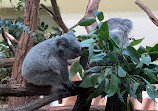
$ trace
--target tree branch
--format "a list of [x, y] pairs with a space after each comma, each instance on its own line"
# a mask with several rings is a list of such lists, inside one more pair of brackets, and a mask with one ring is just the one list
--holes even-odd
[[84, 93], [87, 89], [85, 88], [78, 87], [80, 83], [80, 81], [74, 81], [76, 82], [72, 82], [75, 84], [76, 88], [74, 89], [63, 90], [63, 87], [57, 87], [53, 89], [53, 88], [49, 86], [41, 87], [32, 85], [28, 85], [26, 86], [19, 84], [13, 85], [8, 85], [6, 84], [0, 85], [0, 96], [26, 96], [43, 95], [49, 95], [49, 96], [32, 101], [31, 102], [16, 108], [9, 109], [6, 111], [10, 111], [12, 110], [17, 111], [34, 110], [39, 108], [43, 106], [52, 102], [53, 101], [67, 97], [77, 95]]
[[17, 45], [18, 45], [18, 40], [17, 40], [10, 34], [6, 32], [5, 33], [5, 34], [9, 40], [10, 40]]
[[80, 21], [69, 29], [71, 30], [77, 26], [79, 25], [77, 24], [85, 18], [85, 16], [80, 20], [78, 20]]
[[69, 31], [69, 30], [63, 21], [61, 17], [59, 9], [57, 5], [57, 2], [53, 0], [51, 0], [52, 5], [53, 9], [53, 12], [43, 4], [40, 5], [51, 15], [51, 16], [54, 20], [61, 28], [65, 33]]
[[61, 99], [69, 96], [71, 95], [67, 92], [59, 91], [57, 91], [53, 93], [46, 97], [34, 100], [34, 101], [29, 102], [29, 103], [16, 108], [7, 109], [6, 111], [33, 111], [42, 107], [43, 106], [44, 106], [58, 99]]
[[3, 68], [12, 67], [14, 62], [14, 58], [6, 58], [2, 60], [0, 60], [0, 68]]
[[[98, 10], [99, 4], [101, 0], [89, 0], [85, 14], [85, 18], [90, 17], [94, 17], [95, 19], [95, 14], [94, 16], [93, 12]], [[86, 27], [87, 34], [88, 33], [97, 25], [97, 22], [96, 22], [91, 25], [92, 26]]]
[[143, 4], [140, 0], [136, 0], [135, 2], [140, 8], [144, 10], [149, 17], [152, 22], [157, 26], [158, 26], [158, 20], [150, 10], [148, 7]]
[[43, 95], [47, 95], [51, 94], [51, 89], [50, 91], [51, 87], [49, 86], [45, 87], [32, 85], [28, 85], [26, 86], [22, 84], [9, 84], [11, 85], [7, 84], [0, 84], [0, 96], [6, 96], [4, 97], [12, 96], [19, 97], [26, 96], [30, 96]]
[[10, 50], [13, 55], [15, 56], [15, 51], [11, 42], [6, 36], [4, 28], [1, 28], [2, 32], [2, 36], [5, 41], [9, 47]]
[[57, 0], [51, 0], [52, 8], [53, 8], [53, 12], [55, 16], [54, 15], [54, 20], [57, 21], [58, 24], [62, 29], [65, 33], [69, 31], [69, 30], [65, 24], [62, 19], [58, 5], [56, 1]]

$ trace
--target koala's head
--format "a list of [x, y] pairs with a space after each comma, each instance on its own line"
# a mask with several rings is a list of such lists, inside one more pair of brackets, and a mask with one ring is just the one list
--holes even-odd
[[76, 39], [75, 35], [74, 35], [73, 31], [69, 31], [66, 35], [58, 37], [56, 40], [57, 51], [60, 56], [61, 57], [67, 60], [72, 59], [73, 59], [80, 56], [82, 53], [81, 48], [77, 40]]
[[114, 30], [118, 28], [119, 28], [127, 32], [130, 32], [132, 30], [133, 26], [132, 22], [128, 19], [116, 18], [112, 18], [108, 20], [108, 26], [109, 30]]

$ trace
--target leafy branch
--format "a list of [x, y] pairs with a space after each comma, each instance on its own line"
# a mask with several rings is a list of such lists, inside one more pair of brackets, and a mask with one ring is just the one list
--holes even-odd
[[[113, 97], [116, 93], [122, 102], [126, 101], [123, 98], [124, 94], [127, 93], [134, 98], [141, 102], [142, 102], [142, 91], [147, 91], [148, 94], [153, 101], [155, 101], [155, 98], [158, 97], [158, 91], [151, 83], [157, 81], [158, 65], [151, 62], [158, 60], [158, 54], [157, 50], [158, 48], [158, 44], [157, 44], [153, 47], [151, 47], [147, 46], [146, 48], [142, 46], [141, 45], [137, 51], [133, 46], [134, 46], [140, 43], [144, 39], [135, 40], [135, 39], [131, 42], [129, 46], [123, 47], [121, 47], [119, 38], [116, 36], [112, 38], [109, 37], [109, 34], [107, 21], [103, 22], [102, 21], [104, 17], [102, 13], [103, 12], [95, 12], [95, 14], [100, 22], [102, 22], [102, 24], [100, 28], [95, 27], [88, 35], [81, 35], [77, 37], [81, 39], [81, 41], [80, 46], [84, 49], [83, 51], [84, 55], [88, 55], [88, 59], [87, 62], [86, 62], [81, 59], [80, 60], [80, 64], [76, 63], [73, 64], [78, 64], [78, 66], [72, 65], [71, 70], [70, 69], [71, 78], [78, 71], [83, 79], [83, 80], [80, 85], [80, 87], [87, 88], [93, 88], [95, 89], [94, 93], [89, 97], [92, 98], [96, 97], [100, 95], [103, 97], [106, 95], [109, 97]], [[86, 27], [92, 24], [96, 21], [95, 18], [90, 17], [85, 19], [84, 19], [78, 24], [81, 26], [86, 26]], [[87, 64], [91, 66], [88, 70], [84, 67], [88, 65]], [[72, 69], [73, 72], [71, 72]], [[79, 66], [81, 65], [82, 67]]]

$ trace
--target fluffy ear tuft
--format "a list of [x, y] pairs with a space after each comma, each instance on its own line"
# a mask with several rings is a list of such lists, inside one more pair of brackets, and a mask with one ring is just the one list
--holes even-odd
[[70, 31], [67, 32], [66, 35], [71, 35], [75, 37], [75, 36], [74, 32], [70, 30]]
[[133, 24], [131, 20], [127, 19], [123, 19], [122, 23], [121, 23], [127, 32], [130, 32], [133, 28]]
[[68, 40], [67, 39], [62, 37], [63, 38], [58, 38], [56, 39], [56, 43], [57, 47], [65, 47], [65, 49], [68, 45]]

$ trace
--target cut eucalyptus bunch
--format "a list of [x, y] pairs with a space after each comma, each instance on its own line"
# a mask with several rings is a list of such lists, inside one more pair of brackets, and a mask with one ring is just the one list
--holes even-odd
[[[80, 57], [80, 61], [73, 63], [70, 70], [70, 80], [78, 71], [83, 79], [81, 83], [79, 87], [88, 88], [92, 87], [95, 89], [94, 93], [89, 98], [94, 98], [100, 95], [103, 97], [106, 95], [109, 97], [114, 96], [112, 95], [117, 94], [120, 100], [124, 102], [123, 96], [126, 92], [131, 96], [136, 99], [140, 102], [142, 102], [142, 91], [146, 91], [152, 100], [155, 101], [155, 98], [158, 97], [158, 90], [151, 84], [157, 81], [158, 65], [153, 63], [158, 59], [158, 44], [152, 47], [147, 46], [145, 47], [141, 46], [137, 49], [134, 48], [134, 46], [140, 44], [143, 39], [134, 40], [127, 46], [123, 47], [121, 46], [119, 38], [116, 36], [112, 38], [109, 37], [108, 25], [107, 21], [103, 22], [104, 16], [102, 12], [94, 12], [97, 18], [102, 24], [100, 28], [96, 26], [90, 33], [86, 35], [81, 35], [77, 37], [81, 40], [80, 45], [83, 49], [83, 56]], [[78, 26], [88, 26], [96, 22], [96, 18], [90, 17], [86, 18], [79, 22]]]

